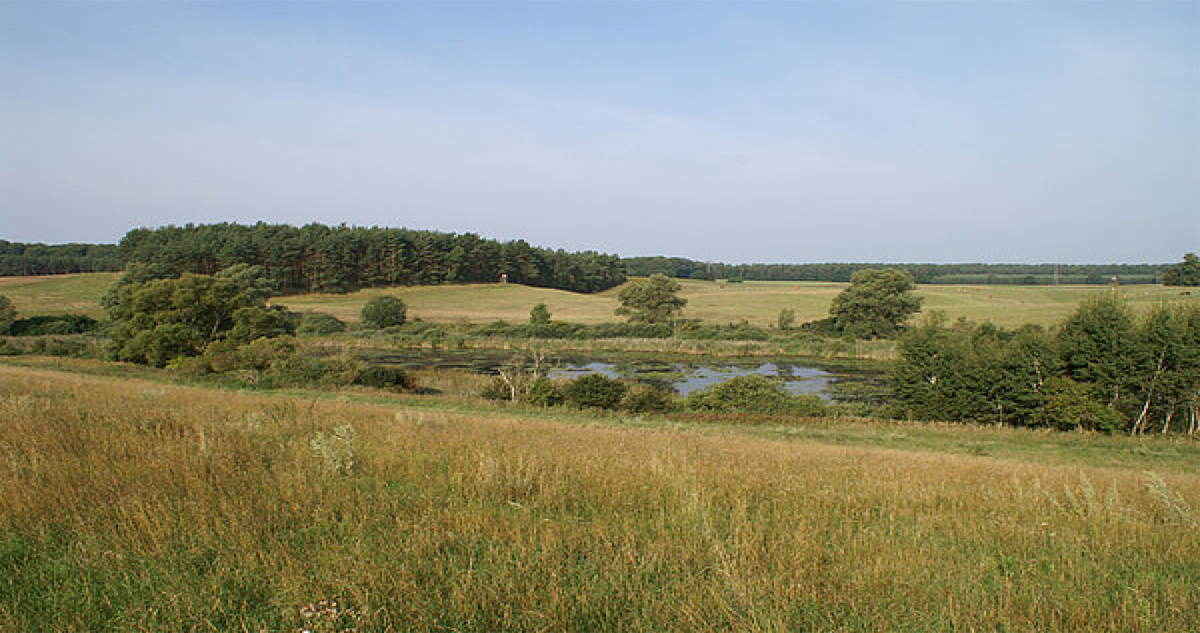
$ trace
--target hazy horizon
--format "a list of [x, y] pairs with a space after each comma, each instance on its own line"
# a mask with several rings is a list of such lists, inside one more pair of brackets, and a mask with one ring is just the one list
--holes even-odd
[[1200, 2], [535, 3], [54, 3], [0, 2], [0, 238], [13, 241], [113, 243], [133, 227], [214, 222], [376, 225], [464, 233], [555, 248], [730, 263], [1171, 263], [1200, 248]]

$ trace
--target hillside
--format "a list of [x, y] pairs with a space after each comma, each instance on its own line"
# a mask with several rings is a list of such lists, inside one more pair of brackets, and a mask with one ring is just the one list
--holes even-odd
[[[470, 284], [466, 285], [410, 286], [366, 290], [345, 294], [311, 294], [279, 297], [273, 302], [293, 309], [325, 312], [355, 322], [362, 306], [372, 295], [389, 294], [404, 298], [412, 316], [437, 322], [506, 320], [516, 322], [527, 320], [530, 307], [545, 302], [557, 320], [591, 323], [620, 320], [612, 313], [617, 306], [617, 288], [592, 295], [512, 284]], [[751, 282], [728, 284], [683, 279], [683, 297], [689, 300], [684, 316], [716, 322], [735, 322], [744, 319], [759, 325], [774, 325], [780, 309], [793, 308], [800, 322], [826, 317], [832, 299], [846, 284], [821, 282]], [[990, 320], [1000, 325], [1012, 327], [1028, 323], [1050, 325], [1070, 313], [1081, 300], [1099, 293], [1111, 292], [1111, 288], [1091, 286], [1010, 286], [920, 285], [917, 293], [925, 298], [924, 310], [944, 310], [950, 319]], [[53, 276], [0, 278], [0, 293], [10, 297], [22, 315], [79, 312], [93, 316], [104, 314], [98, 302], [119, 273], [99, 273]], [[1163, 301], [1200, 302], [1200, 293], [1157, 285], [1122, 286], [1120, 292], [1135, 310], [1145, 310]]]
[[[0, 470], [0, 581], [0, 629], [17, 630], [512, 630], [846, 630], [1184, 631], [1198, 628], [1200, 477], [1188, 469], [1147, 472], [1162, 454], [1182, 465], [1196, 449], [1187, 439], [1048, 436], [1029, 431], [877, 425], [821, 420], [756, 429], [497, 407], [468, 413], [455, 402], [371, 394], [237, 394], [120, 377], [98, 377], [16, 366], [0, 365], [0, 445], [10, 466]], [[1125, 467], [1096, 467], [1074, 444], [1124, 456]], [[840, 444], [846, 430], [874, 443], [876, 448]], [[1043, 451], [1061, 443], [1061, 458]]]

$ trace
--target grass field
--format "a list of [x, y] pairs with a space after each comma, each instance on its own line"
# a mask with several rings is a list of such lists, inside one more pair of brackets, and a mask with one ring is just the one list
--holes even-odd
[[20, 317], [38, 316], [70, 312], [79, 313], [98, 318], [105, 314], [99, 302], [110, 286], [120, 277], [120, 273], [85, 273], [64, 275], [20, 277], [0, 277], [0, 292], [12, 301]]
[[[369, 298], [382, 294], [400, 296], [408, 304], [411, 316], [437, 322], [506, 320], [512, 322], [526, 321], [531, 306], [546, 302], [555, 319], [589, 324], [620, 319], [612, 313], [618, 305], [616, 289], [591, 295], [510, 284], [467, 285], [406, 287], [367, 290], [342, 295], [314, 294], [278, 298], [275, 302], [293, 309], [326, 312], [348, 321], [358, 321], [359, 311]], [[684, 316], [720, 323], [746, 320], [762, 326], [774, 324], [783, 307], [795, 310], [798, 322], [826, 318], [832, 299], [846, 284], [810, 282], [751, 282], [728, 284], [687, 280], [681, 295], [689, 301]], [[917, 292], [925, 298], [924, 310], [942, 309], [952, 321], [962, 316], [975, 321], [988, 320], [1009, 327], [1027, 323], [1054, 324], [1072, 311], [1079, 302], [1098, 293], [1112, 292], [1107, 286], [996, 286], [924, 285]], [[117, 276], [116, 272], [29, 278], [0, 278], [0, 292], [11, 298], [22, 316], [75, 311], [98, 317], [103, 312], [97, 302]], [[1166, 300], [1200, 303], [1200, 293], [1154, 285], [1123, 285], [1120, 292], [1135, 310], [1145, 310]]]
[[[486, 321], [500, 319], [514, 322], [527, 320], [529, 309], [537, 303], [546, 303], [555, 319], [588, 323], [617, 320], [613, 313], [618, 305], [616, 290], [586, 295], [514, 285], [481, 285], [376, 289], [345, 295], [306, 295], [280, 299], [276, 302], [294, 309], [328, 312], [346, 320], [357, 320], [360, 307], [373, 295], [390, 294], [404, 298], [414, 316], [433, 321]], [[681, 296], [688, 300], [684, 316], [722, 323], [744, 320], [763, 326], [774, 324], [781, 309], [792, 308], [801, 322], [827, 317], [831, 301], [847, 284], [811, 282], [795, 283], [773, 282], [750, 282], [731, 284], [684, 280]], [[1018, 326], [1026, 323], [1053, 324], [1071, 312], [1084, 298], [1111, 291], [1110, 287], [1084, 286], [996, 286], [921, 285], [917, 293], [925, 298], [924, 310], [943, 310], [951, 320], [963, 317], [976, 321], [989, 320], [1003, 326]], [[1187, 301], [1200, 304], [1200, 293], [1185, 294], [1179, 289], [1152, 285], [1122, 286], [1121, 295], [1139, 312], [1165, 301]]]
[[[1107, 438], [1092, 452], [1048, 453], [1044, 445], [1087, 436], [937, 427], [891, 428], [834, 420], [811, 420], [812, 435], [713, 425], [494, 408], [467, 412], [456, 402], [375, 394], [241, 394], [5, 364], [0, 376], [0, 630], [259, 630], [796, 631], [1189, 631], [1200, 627], [1200, 476], [1188, 456], [1196, 444], [1161, 438]], [[1002, 445], [1004, 458], [965, 455], [951, 447], [974, 443]], [[1150, 456], [1174, 452], [1180, 459], [1161, 462]], [[1124, 454], [1122, 467], [1102, 456]]]

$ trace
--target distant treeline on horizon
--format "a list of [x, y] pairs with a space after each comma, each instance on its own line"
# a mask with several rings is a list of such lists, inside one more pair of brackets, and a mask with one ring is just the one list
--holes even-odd
[[211, 273], [235, 263], [261, 265], [271, 271], [285, 292], [344, 292], [375, 286], [497, 282], [502, 276], [514, 283], [582, 292], [595, 292], [614, 287], [630, 276], [647, 276], [658, 273], [677, 278], [718, 280], [848, 282], [854, 272], [867, 268], [889, 267], [907, 270], [919, 284], [1007, 284], [1012, 285], [1107, 284], [1115, 277], [1127, 284], [1158, 283], [1168, 264], [892, 264], [872, 263], [728, 264], [660, 256], [622, 258], [590, 251], [575, 253], [531, 246], [522, 240], [502, 242], [474, 235], [392, 228], [330, 227], [314, 223], [301, 227], [261, 223], [250, 225], [223, 223], [133, 229], [117, 245], [76, 243], [57, 245], [0, 241], [0, 277], [116, 271], [135, 263], [163, 265], [177, 272]]
[[894, 268], [908, 271], [919, 284], [996, 284], [1019, 285], [1086, 284], [1108, 284], [1116, 276], [1120, 283], [1140, 284], [1157, 283], [1168, 265], [1154, 264], [1089, 264], [1085, 265], [1051, 264], [995, 264], [825, 263], [799, 264], [730, 264], [703, 262], [675, 257], [652, 256], [624, 258], [627, 273], [632, 276], [647, 276], [660, 273], [670, 277], [713, 280], [849, 282], [855, 272], [869, 268]]

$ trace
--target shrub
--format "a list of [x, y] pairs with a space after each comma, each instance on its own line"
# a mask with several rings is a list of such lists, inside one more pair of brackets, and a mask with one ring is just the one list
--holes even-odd
[[825, 415], [828, 410], [827, 406], [819, 397], [810, 395], [795, 396], [788, 393], [782, 385], [763, 376], [754, 375], [736, 377], [725, 382], [713, 385], [704, 390], [693, 393], [686, 400], [686, 408], [693, 411], [718, 412], [738, 412], [784, 414], [812, 416]]
[[354, 379], [354, 384], [375, 388], [396, 391], [412, 390], [416, 387], [413, 377], [399, 367], [387, 365], [370, 365], [358, 371]]
[[374, 297], [365, 304], [361, 311], [361, 317], [364, 327], [372, 329], [381, 329], [389, 327], [404, 325], [406, 318], [406, 304], [397, 297], [383, 295]]
[[564, 389], [564, 397], [569, 404], [579, 407], [591, 407], [605, 409], [615, 409], [620, 403], [627, 390], [626, 385], [619, 380], [596, 374], [589, 374], [578, 378], [568, 383]]
[[621, 409], [635, 413], [663, 413], [673, 411], [677, 408], [677, 404], [671, 393], [649, 385], [639, 384], [634, 384], [629, 389], [621, 401]]
[[302, 318], [300, 324], [297, 329], [298, 334], [313, 336], [326, 336], [344, 332], [346, 329], [346, 324], [335, 316], [326, 313], [314, 312], [306, 312]]
[[85, 315], [73, 314], [65, 314], [49, 316], [37, 316], [14, 320], [11, 324], [8, 331], [11, 336], [31, 336], [77, 334], [85, 333], [97, 330], [100, 324], [97, 320]]
[[554, 406], [563, 404], [565, 400], [563, 392], [555, 382], [545, 377], [540, 377], [532, 382], [527, 389], [522, 399], [529, 404], [540, 406]]
[[479, 392], [479, 396], [489, 400], [506, 401], [512, 399], [512, 392], [510, 386], [501, 378], [497, 376], [488, 382]]

